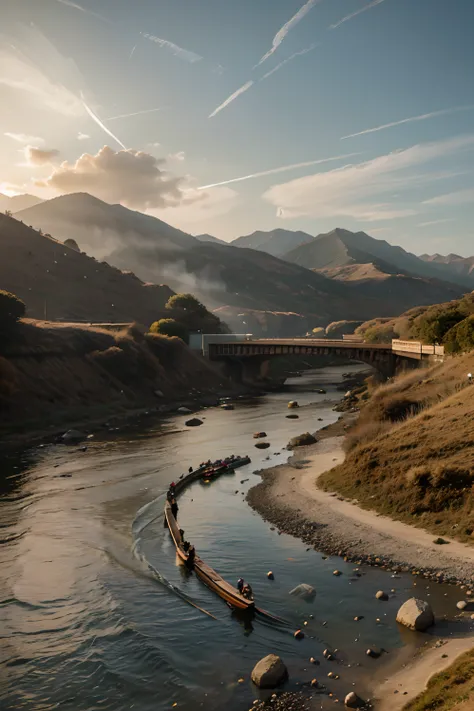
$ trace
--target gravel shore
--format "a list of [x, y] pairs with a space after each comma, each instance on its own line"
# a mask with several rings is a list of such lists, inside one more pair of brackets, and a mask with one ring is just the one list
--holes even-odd
[[262, 482], [250, 490], [247, 496], [249, 505], [281, 531], [294, 536], [324, 553], [341, 556], [358, 564], [365, 563], [398, 572], [409, 571], [438, 581], [472, 585], [474, 574], [474, 549], [453, 539], [441, 552], [432, 534], [359, 507], [356, 502], [351, 502], [333, 494], [322, 491], [316, 486], [319, 475], [343, 461], [344, 419], [333, 425], [317, 435], [319, 442], [315, 445], [297, 448], [288, 463], [261, 472]]

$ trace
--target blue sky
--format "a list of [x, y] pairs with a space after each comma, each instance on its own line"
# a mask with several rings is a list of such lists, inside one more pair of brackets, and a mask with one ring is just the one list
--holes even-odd
[[46, 198], [83, 189], [107, 200], [150, 212], [191, 233], [209, 232], [227, 240], [258, 229], [286, 228], [317, 234], [337, 226], [364, 231], [417, 252], [473, 253], [474, 183], [474, 44], [474, 2], [467, 0], [213, 0], [0, 0], [2, 23], [0, 35], [0, 189], [9, 193], [28, 191]]

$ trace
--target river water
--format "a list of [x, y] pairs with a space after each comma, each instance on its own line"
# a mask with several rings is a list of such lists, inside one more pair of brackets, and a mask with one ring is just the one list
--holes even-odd
[[[362, 569], [362, 578], [352, 578], [353, 564], [325, 557], [289, 536], [281, 535], [247, 506], [244, 493], [259, 480], [254, 471], [287, 459], [286, 444], [293, 435], [335, 422], [334, 403], [340, 399], [343, 368], [331, 367], [288, 381], [285, 390], [248, 401], [238, 401], [233, 412], [210, 408], [202, 412], [204, 426], [186, 429], [182, 415], [94, 437], [86, 448], [53, 445], [0, 459], [1, 510], [0, 647], [0, 705], [3, 710], [42, 711], [59, 708], [68, 711], [122, 710], [153, 711], [170, 708], [244, 711], [258, 694], [248, 677], [257, 660], [274, 650], [282, 656], [290, 671], [289, 689], [306, 684], [315, 676], [333, 686], [334, 698], [318, 694], [315, 708], [322, 708], [348, 692], [356, 682], [358, 690], [383, 662], [366, 658], [365, 651], [370, 644], [382, 647], [392, 656], [405, 642], [420, 642], [420, 636], [402, 633], [393, 620], [400, 603], [413, 594], [429, 597], [438, 615], [451, 607], [460, 594], [446, 586], [434, 586], [407, 575], [394, 579], [379, 569]], [[210, 484], [194, 483], [180, 498], [179, 521], [201, 556], [233, 584], [241, 575], [251, 582], [258, 606], [288, 621], [280, 625], [259, 617], [251, 621], [231, 612], [224, 602], [178, 564], [163, 518], [164, 495], [169, 482], [204, 459], [249, 453], [253, 463]], [[310, 604], [288, 594], [299, 582], [314, 585], [318, 595]], [[255, 450], [252, 433], [264, 429], [272, 446], [267, 450]], [[299, 399], [299, 420], [286, 419], [288, 399]], [[384, 603], [373, 600], [377, 589], [397, 589], [392, 599]], [[321, 652], [326, 647], [338, 648], [338, 662], [325, 662]], [[306, 639], [296, 642], [292, 632], [303, 625]], [[312, 655], [322, 661], [318, 668], [307, 662]], [[339, 674], [339, 681], [328, 682], [328, 671]], [[339, 579], [330, 574], [337, 566], [344, 573]], [[273, 570], [276, 580], [268, 581], [266, 571]], [[364, 615], [362, 622], [353, 622], [354, 615]], [[328, 394], [313, 392], [323, 386]]]

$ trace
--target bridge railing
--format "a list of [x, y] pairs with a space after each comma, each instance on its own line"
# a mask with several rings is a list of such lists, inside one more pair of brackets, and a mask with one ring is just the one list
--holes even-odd
[[417, 353], [421, 355], [437, 355], [444, 356], [444, 346], [433, 344], [424, 344], [420, 341], [408, 341], [397, 339], [392, 339], [392, 350], [398, 352], [408, 352]]

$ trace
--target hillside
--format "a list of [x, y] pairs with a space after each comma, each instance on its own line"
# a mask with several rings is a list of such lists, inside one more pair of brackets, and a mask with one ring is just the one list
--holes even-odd
[[100, 262], [32, 229], [10, 217], [0, 214], [0, 287], [18, 295], [27, 305], [27, 315], [34, 318], [43, 318], [71, 320], [130, 322], [135, 320], [148, 325], [163, 314], [166, 301], [173, 293], [169, 286], [145, 284], [132, 273], [124, 273], [104, 262]]
[[14, 338], [7, 345], [2, 341], [0, 359], [0, 431], [2, 435], [27, 432], [29, 437], [35, 430], [52, 432], [48, 427], [61, 427], [63, 431], [73, 424], [82, 424], [96, 420], [103, 421], [112, 415], [119, 417], [139, 408], [158, 408], [172, 402], [199, 400], [200, 396], [214, 397], [231, 387], [212, 364], [193, 353], [180, 339], [151, 335], [144, 336], [134, 329], [124, 329], [116, 333], [98, 328], [26, 320], [18, 324]]
[[209, 234], [202, 234], [194, 236], [196, 239], [201, 242], [208, 242], [220, 244], [226, 244], [226, 242]]
[[35, 196], [26, 194], [9, 197], [0, 192], [0, 212], [5, 212], [7, 211], [12, 213], [32, 207], [41, 203], [41, 199]]
[[474, 421], [472, 417], [473, 385], [468, 385], [467, 373], [474, 370], [474, 351], [463, 356], [400, 376], [377, 390], [362, 408], [359, 422], [349, 436], [347, 444], [348, 452], [344, 463], [323, 475], [322, 484], [325, 489], [337, 491], [346, 497], [357, 500], [359, 505], [374, 509], [389, 516], [432, 531], [435, 536], [450, 536], [472, 543], [474, 532], [474, 495], [472, 485], [474, 481]]
[[239, 237], [232, 241], [231, 246], [249, 248], [265, 252], [274, 256], [282, 257], [290, 250], [299, 245], [313, 240], [313, 236], [301, 231], [292, 231], [280, 229], [276, 229], [268, 232], [261, 231], [257, 231], [249, 235]]

